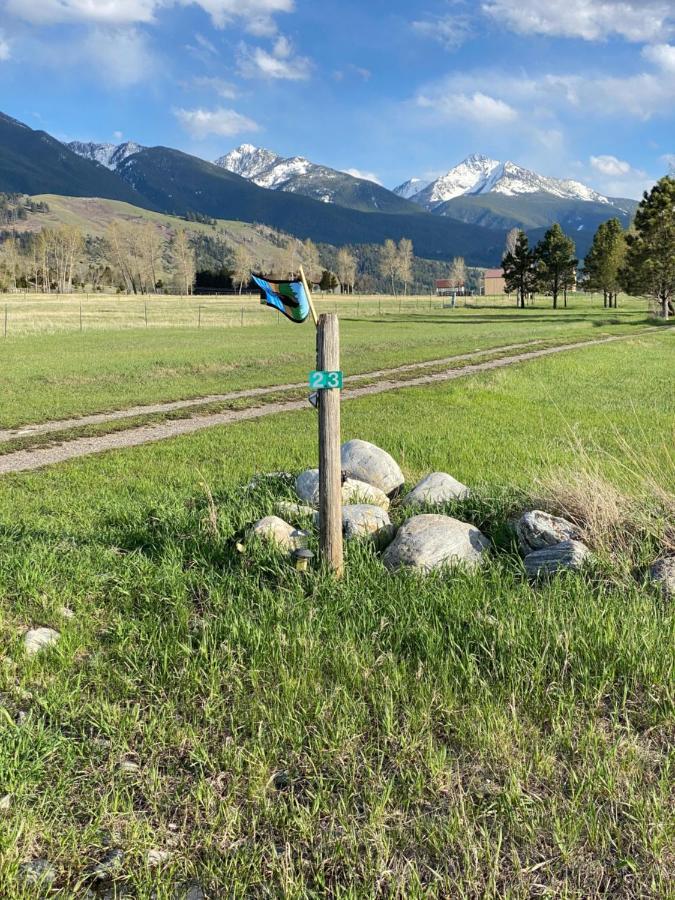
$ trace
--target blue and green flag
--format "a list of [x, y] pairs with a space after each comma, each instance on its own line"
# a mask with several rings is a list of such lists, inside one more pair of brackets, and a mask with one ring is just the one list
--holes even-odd
[[261, 303], [277, 309], [293, 322], [302, 323], [307, 319], [310, 313], [310, 304], [303, 283], [299, 281], [277, 281], [263, 278], [259, 276], [253, 275], [253, 279], [265, 294], [261, 298]]

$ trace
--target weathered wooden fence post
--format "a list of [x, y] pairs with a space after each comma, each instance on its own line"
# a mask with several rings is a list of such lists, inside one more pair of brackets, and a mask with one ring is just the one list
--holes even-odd
[[[326, 389], [319, 391], [319, 505], [320, 546], [323, 562], [340, 578], [343, 573], [343, 551], [340, 440], [340, 389]], [[335, 372], [340, 371], [339, 324], [338, 316], [333, 314], [323, 314], [319, 317], [317, 332], [317, 370]]]

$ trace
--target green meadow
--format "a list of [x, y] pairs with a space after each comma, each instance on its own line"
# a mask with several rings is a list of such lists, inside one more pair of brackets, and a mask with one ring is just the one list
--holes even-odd
[[[281, 483], [245, 490], [254, 472], [297, 471], [316, 462], [316, 418], [311, 408], [2, 479], [0, 499], [0, 896], [9, 898], [174, 897], [404, 898], [665, 897], [673, 894], [673, 609], [643, 578], [647, 564], [673, 542], [673, 336], [665, 329], [431, 387], [409, 388], [349, 402], [343, 406], [343, 436], [371, 439], [399, 459], [409, 484], [430, 470], [448, 471], [475, 490], [470, 500], [447, 505], [446, 511], [483, 529], [496, 551], [480, 572], [447, 571], [426, 577], [388, 574], [369, 544], [348, 544], [346, 579], [336, 583], [317, 568], [299, 574], [282, 554], [246, 540], [246, 528], [290, 491]], [[309, 331], [272, 326], [246, 332], [245, 345], [219, 330], [29, 337], [5, 344], [4, 424], [303, 377], [311, 358]], [[344, 369], [353, 372], [537, 338], [566, 340], [642, 330], [648, 322], [637, 308], [612, 312], [610, 321], [597, 310], [462, 312], [404, 321], [393, 314], [376, 327], [348, 319], [342, 324]], [[514, 514], [536, 503], [577, 518], [597, 556], [589, 572], [528, 584], [508, 523]], [[22, 633], [33, 624], [57, 628], [60, 642], [30, 658], [23, 653]], [[51, 881], [31, 885], [21, 865], [36, 858], [49, 860]], [[113, 858], [109, 878], [97, 879], [97, 865]]]

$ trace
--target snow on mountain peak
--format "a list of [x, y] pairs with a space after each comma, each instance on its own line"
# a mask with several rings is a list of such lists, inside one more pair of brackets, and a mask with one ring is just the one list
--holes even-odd
[[415, 191], [408, 187], [413, 182], [408, 182], [395, 190], [396, 194], [404, 188], [413, 191], [406, 194], [408, 198], [430, 210], [450, 200], [463, 195], [497, 193], [512, 196], [543, 192], [559, 198], [608, 203], [606, 198], [579, 182], [545, 177], [509, 161], [503, 163], [480, 154], [472, 154], [448, 172], [429, 184]]
[[223, 156], [214, 161], [216, 165], [240, 176], [257, 182], [259, 175], [282, 159], [279, 155], [265, 148], [259, 148], [246, 142]]
[[394, 193], [404, 199], [410, 199], [422, 191], [430, 183], [420, 178], [414, 177], [392, 189]]
[[84, 158], [89, 159], [102, 165], [111, 170], [115, 170], [125, 159], [145, 148], [131, 140], [117, 145], [110, 143], [103, 143], [72, 141], [66, 145], [78, 155]]

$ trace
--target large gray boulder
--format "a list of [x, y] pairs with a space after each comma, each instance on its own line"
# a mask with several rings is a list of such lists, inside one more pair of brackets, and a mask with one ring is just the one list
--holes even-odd
[[653, 563], [649, 571], [650, 580], [659, 587], [664, 596], [668, 599], [675, 598], [675, 556], [661, 558]]
[[347, 477], [364, 482], [378, 488], [390, 497], [404, 485], [404, 479], [402, 471], [390, 454], [371, 443], [357, 439], [352, 439], [341, 446], [341, 467]]
[[516, 532], [521, 551], [524, 555], [553, 546], [562, 542], [578, 540], [580, 533], [578, 528], [573, 524], [565, 519], [551, 515], [541, 510], [533, 510], [525, 513], [518, 521], [516, 525]]
[[392, 571], [402, 567], [409, 567], [425, 572], [445, 566], [460, 565], [471, 568], [479, 565], [491, 542], [475, 526], [447, 516], [431, 514], [425, 514], [408, 519], [399, 530], [396, 537], [387, 549], [383, 558], [385, 566]]
[[524, 563], [528, 575], [532, 578], [536, 578], [567, 570], [572, 571], [579, 571], [589, 559], [591, 554], [587, 546], [579, 541], [571, 540], [566, 540], [539, 550], [534, 551], [525, 556]]
[[319, 472], [318, 468], [312, 468], [304, 471], [297, 476], [295, 484], [296, 492], [300, 498], [304, 503], [317, 508], [319, 504]]
[[291, 551], [307, 545], [307, 533], [298, 529], [276, 516], [267, 516], [255, 523], [252, 527], [250, 532], [251, 536], [257, 537], [266, 542], [271, 543], [284, 550]]
[[469, 494], [469, 489], [450, 475], [442, 472], [435, 472], [422, 479], [405, 497], [402, 505], [407, 508], [428, 505], [440, 505], [453, 500], [466, 498]]
[[390, 505], [390, 501], [386, 493], [377, 487], [365, 482], [351, 478], [347, 478], [342, 485], [342, 500], [343, 504], [366, 504], [379, 506], [385, 511], [389, 509]]
[[390, 520], [388, 513], [379, 506], [371, 504], [351, 504], [342, 507], [343, 532], [346, 540], [351, 540], [357, 538], [370, 538], [380, 547], [385, 546], [392, 538], [395, 530]]
[[[387, 510], [390, 504], [389, 499], [385, 492], [367, 482], [351, 478], [345, 478], [341, 491], [343, 504], [360, 503], [365, 503], [377, 505]], [[319, 506], [319, 470], [315, 468], [303, 472], [296, 478], [296, 492], [305, 504], [315, 507]]]

